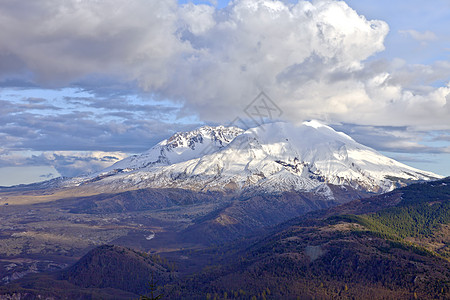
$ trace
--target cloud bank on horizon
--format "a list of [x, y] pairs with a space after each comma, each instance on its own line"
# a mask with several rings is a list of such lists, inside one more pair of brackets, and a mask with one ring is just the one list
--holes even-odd
[[[450, 62], [437, 60], [430, 65], [410, 65], [399, 59], [391, 61], [369, 59], [384, 49], [389, 27], [385, 21], [367, 19], [342, 1], [329, 0], [307, 1], [234, 0], [221, 10], [212, 5], [188, 3], [181, 5], [174, 0], [132, 1], [106, 0], [91, 1], [73, 0], [64, 1], [52, 0], [27, 2], [7, 0], [0, 2], [0, 85], [5, 89], [31, 88], [46, 89], [76, 88], [90, 93], [90, 97], [65, 98], [63, 103], [47, 99], [41, 102], [28, 100], [25, 108], [23, 101], [4, 100], [2, 105], [0, 138], [6, 150], [23, 149], [51, 151], [51, 139], [58, 135], [58, 127], [62, 130], [71, 126], [70, 119], [78, 122], [72, 135], [79, 145], [86, 136], [92, 142], [87, 149], [75, 149], [68, 135], [66, 145], [52, 150], [103, 150], [112, 144], [118, 147], [111, 150], [131, 150], [117, 145], [137, 137], [149, 128], [160, 128], [171, 121], [151, 115], [195, 116], [203, 122], [230, 122], [263, 89], [284, 112], [283, 119], [295, 122], [311, 119], [318, 119], [344, 128], [349, 123], [361, 133], [374, 126], [387, 132], [380, 141], [388, 150], [397, 147], [390, 144], [397, 137], [401, 149], [418, 149], [417, 134], [423, 135], [430, 130], [440, 132], [432, 137], [440, 141], [433, 151], [450, 153], [448, 141], [450, 126]], [[424, 43], [439, 39], [434, 32], [405, 29], [400, 33]], [[130, 104], [126, 94], [151, 98], [151, 104]], [[176, 103], [176, 108], [158, 107], [158, 100]], [[137, 115], [140, 106], [150, 117], [148, 123], [143, 124], [143, 115]], [[172, 125], [163, 132], [181, 127]], [[84, 136], [79, 130], [80, 126], [85, 129]], [[111, 136], [122, 136], [113, 141]], [[103, 118], [97, 117], [101, 109]], [[150, 137], [160, 137], [160, 132]]]

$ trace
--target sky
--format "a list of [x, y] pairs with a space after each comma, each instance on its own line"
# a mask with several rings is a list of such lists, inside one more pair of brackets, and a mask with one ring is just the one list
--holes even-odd
[[320, 0], [308, 1], [236, 0], [232, 1], [120, 0], [47, 0], [25, 1], [3, 0], [0, 4], [0, 141], [0, 186], [28, 183], [64, 176], [70, 177], [97, 171], [131, 154], [143, 152], [175, 132], [193, 129], [202, 125], [228, 124], [244, 115], [246, 107], [263, 90], [281, 110], [280, 120], [296, 123], [316, 119], [350, 135], [356, 140], [406, 164], [446, 176], [450, 176], [450, 2], [446, 0], [423, 1], [361, 0]]

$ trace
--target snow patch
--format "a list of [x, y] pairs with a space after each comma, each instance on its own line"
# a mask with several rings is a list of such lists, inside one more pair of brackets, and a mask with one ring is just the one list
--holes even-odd
[[348, 136], [333, 129], [317, 121], [313, 120], [298, 126], [282, 122], [266, 124], [245, 131], [235, 127], [212, 127], [206, 126], [193, 131], [177, 133], [142, 154], [129, 157], [98, 173], [93, 176], [71, 179], [72, 184], [90, 184], [120, 188], [132, 187], [137, 188], [181, 188], [200, 191], [257, 190], [269, 192], [296, 191], [304, 191], [317, 193], [329, 199], [334, 199], [333, 193], [328, 184], [347, 186], [366, 191], [378, 193], [389, 191], [407, 182], [443, 178], [438, 175], [413, 168], [395, 161], [366, 146], [359, 144]]

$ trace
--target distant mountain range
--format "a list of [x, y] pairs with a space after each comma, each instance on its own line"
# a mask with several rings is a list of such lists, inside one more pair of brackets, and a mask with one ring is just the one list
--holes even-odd
[[310, 121], [298, 126], [282, 122], [266, 124], [245, 131], [235, 127], [215, 127], [205, 126], [193, 131], [177, 133], [170, 138], [161, 142], [142, 154], [129, 157], [97, 173], [64, 181], [65, 187], [84, 185], [96, 190], [107, 191], [120, 191], [141, 188], [179, 188], [196, 191], [213, 191], [247, 193], [262, 192], [277, 193], [289, 191], [311, 192], [325, 196], [331, 200], [335, 198], [331, 185], [367, 192], [378, 193], [386, 192], [413, 182], [443, 178], [433, 173], [412, 168], [380, 154], [374, 150], [358, 143], [347, 135], [317, 121]]

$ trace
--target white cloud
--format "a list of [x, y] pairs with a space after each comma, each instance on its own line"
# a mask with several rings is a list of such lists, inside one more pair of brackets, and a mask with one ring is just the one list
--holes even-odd
[[[426, 128], [450, 129], [447, 98], [450, 91], [448, 85], [436, 88], [424, 83], [420, 88], [410, 88], [415, 79], [398, 70], [381, 70], [364, 61], [384, 49], [384, 40], [389, 30], [385, 22], [366, 19], [342, 1], [328, 0], [306, 1], [290, 4], [286, 1], [264, 0], [235, 0], [226, 8], [218, 10], [212, 6], [188, 4], [179, 6], [175, 0], [131, 1], [106, 0], [92, 1], [65, 1], [50, 0], [23, 3], [19, 1], [3, 1], [0, 5], [0, 52], [9, 57], [13, 63], [0, 71], [0, 77], [9, 78], [22, 73], [41, 85], [50, 86], [67, 86], [94, 76], [119, 79], [125, 82], [137, 82], [142, 89], [161, 99], [185, 102], [185, 114], [198, 114], [201, 120], [223, 122], [233, 120], [261, 90], [265, 90], [285, 113], [283, 117], [295, 121], [316, 118], [328, 121], [372, 125], [415, 126]], [[420, 33], [410, 30], [404, 32], [425, 42], [432, 40], [435, 35], [431, 32]], [[449, 71], [444, 65], [439, 72], [432, 70], [429, 79]], [[417, 67], [423, 75], [427, 72], [427, 66]]]
[[[234, 2], [231, 6], [215, 14], [216, 25], [201, 34], [183, 32], [181, 36], [183, 41], [189, 42], [194, 51], [190, 60], [185, 60], [165, 89], [159, 91], [173, 98], [185, 98], [189, 108], [200, 114], [202, 119], [226, 120], [234, 118], [254, 98], [260, 89], [266, 90], [283, 109], [290, 112], [286, 116], [293, 120], [308, 118], [324, 117], [327, 113], [339, 111], [343, 114], [351, 112], [350, 107], [354, 101], [366, 100], [366, 93], [354, 89], [365, 84], [352, 78], [345, 80], [339, 77], [347, 77], [363, 68], [362, 61], [384, 49], [383, 41], [388, 31], [387, 23], [379, 21], [369, 21], [360, 16], [343, 2], [333, 1], [300, 2], [295, 5], [289, 5], [279, 1], [253, 1], [243, 0]], [[329, 82], [334, 75], [335, 83]]]
[[428, 31], [421, 32], [411, 29], [409, 30], [400, 30], [399, 33], [402, 34], [411, 36], [414, 39], [420, 42], [424, 43], [437, 40], [437, 37], [435, 33], [431, 31], [427, 30]]
[[214, 13], [214, 7], [207, 5], [194, 5], [193, 2], [185, 5], [180, 8], [180, 16], [181, 20], [189, 31], [195, 35], [203, 34], [204, 33], [215, 25], [215, 21], [213, 17]]
[[[69, 177], [92, 173], [103, 169], [128, 156], [128, 155], [122, 152], [87, 151], [48, 151], [37, 153], [26, 151], [11, 151], [0, 154], [0, 169], [12, 168], [11, 170], [19, 171], [24, 168], [29, 168], [33, 167], [33, 177], [35, 181], [37, 175], [41, 176], [40, 180], [47, 180], [42, 175], [48, 174], [50, 169], [54, 171], [52, 177], [64, 176]], [[32, 182], [31, 179], [27, 179], [26, 182]], [[1, 179], [5, 182], [6, 178]]]
[[82, 152], [78, 151], [57, 151], [53, 152], [45, 152], [37, 156], [33, 156], [28, 160], [35, 163], [39, 161], [45, 162], [49, 165], [53, 166], [62, 176], [71, 177], [94, 172], [101, 170], [128, 156], [127, 154], [120, 152], [85, 151]]

